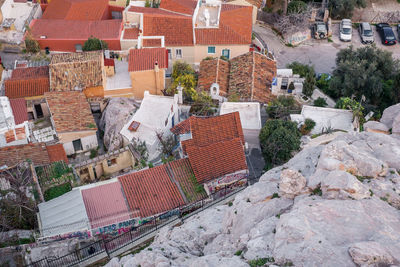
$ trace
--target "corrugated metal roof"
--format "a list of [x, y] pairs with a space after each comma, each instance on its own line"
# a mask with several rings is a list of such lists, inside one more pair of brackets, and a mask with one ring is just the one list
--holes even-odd
[[38, 204], [42, 230], [42, 235], [45, 237], [53, 236], [77, 231], [88, 230], [89, 228], [89, 219], [86, 212], [81, 192], [79, 189], [75, 189], [61, 196], [46, 202]]
[[122, 188], [120, 183], [119, 181], [112, 183], [106, 184], [83, 190], [82, 191], [83, 199], [90, 222], [92, 228], [97, 228], [105, 226], [127, 220], [131, 219], [128, 207], [122, 192]]

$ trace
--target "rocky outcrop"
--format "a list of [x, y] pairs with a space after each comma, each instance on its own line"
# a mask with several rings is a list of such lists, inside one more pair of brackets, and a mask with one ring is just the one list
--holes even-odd
[[280, 266], [398, 266], [400, 262], [400, 212], [399, 208], [400, 186], [400, 177], [397, 170], [400, 170], [400, 140], [385, 134], [364, 132], [341, 135], [329, 144], [304, 149], [284, 165], [273, 169], [264, 174], [258, 182], [239, 193], [231, 205], [224, 205], [206, 210], [190, 218], [179, 227], [162, 229], [149, 248], [135, 255], [112, 260], [108, 266], [197, 266], [248, 266], [258, 259], [265, 263]]
[[385, 109], [380, 120], [380, 122], [386, 125], [389, 129], [393, 128], [393, 124], [395, 119], [399, 114], [400, 116], [400, 103], [389, 107]]
[[374, 121], [367, 121], [363, 126], [365, 131], [369, 132], [373, 132], [380, 133], [389, 134], [389, 128], [384, 124], [380, 122]]
[[102, 115], [99, 126], [100, 126], [100, 129], [104, 131], [104, 144], [109, 151], [116, 150], [123, 147], [123, 137], [119, 134], [122, 128], [130, 117], [134, 114], [136, 110], [139, 105], [135, 100], [128, 98], [111, 98], [107, 106]]

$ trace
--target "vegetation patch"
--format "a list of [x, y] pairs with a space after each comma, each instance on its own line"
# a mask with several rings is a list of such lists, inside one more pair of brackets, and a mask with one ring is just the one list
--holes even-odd
[[60, 196], [72, 190], [72, 187], [70, 183], [66, 183], [52, 187], [48, 189], [44, 192], [44, 197], [45, 201], [48, 201], [55, 198]]
[[263, 266], [267, 264], [267, 263], [271, 263], [275, 262], [275, 259], [273, 257], [270, 257], [266, 258], [259, 258], [248, 261], [248, 265], [249, 263], [250, 267], [254, 267]]

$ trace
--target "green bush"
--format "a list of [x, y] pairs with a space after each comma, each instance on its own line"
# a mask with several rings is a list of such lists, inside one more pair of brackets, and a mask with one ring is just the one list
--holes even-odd
[[303, 135], [309, 134], [315, 126], [316, 125], [315, 121], [314, 121], [311, 119], [307, 118], [304, 123], [301, 127], [300, 130]]
[[294, 14], [303, 13], [307, 8], [307, 4], [305, 2], [297, 0], [293, 1], [292, 1], [288, 4], [288, 8], [287, 10], [288, 14], [289, 14], [296, 13]]
[[298, 74], [303, 78], [307, 77], [308, 74], [312, 74], [315, 75], [315, 72], [313, 67], [308, 65], [302, 64], [296, 61], [286, 65], [287, 68], [292, 69], [293, 73], [294, 74]]
[[330, 0], [329, 3], [329, 7], [331, 14], [332, 18], [338, 19], [347, 18], [351, 18], [353, 14], [355, 7], [360, 7], [365, 8], [366, 6], [366, 1], [364, 0]]
[[67, 183], [52, 187], [48, 189], [44, 192], [44, 197], [45, 201], [48, 201], [55, 198], [60, 196], [72, 190], [72, 187], [70, 183]]
[[279, 96], [279, 97], [269, 102], [266, 108], [267, 113], [271, 119], [276, 119], [288, 117], [291, 113], [299, 113], [301, 109], [300, 106], [292, 96]]
[[330, 80], [331, 80], [328, 74], [323, 73], [320, 78], [316, 81], [316, 86], [320, 89], [325, 93], [329, 95], [329, 92], [328, 94]]
[[313, 105], [319, 107], [326, 107], [328, 105], [325, 99], [324, 98], [318, 97], [315, 101], [314, 99]]
[[84, 51], [95, 51], [108, 49], [108, 44], [102, 40], [99, 39], [94, 37], [90, 37], [84, 44], [83, 48], [81, 49]]
[[262, 129], [259, 136], [261, 146], [263, 155], [265, 160], [268, 167], [271, 167], [275, 165], [279, 165], [284, 163], [291, 158], [293, 152], [300, 148], [300, 140], [301, 134], [297, 127], [297, 124], [291, 121], [279, 120], [268, 120]]
[[316, 82], [315, 75], [314, 73], [308, 73], [304, 82], [303, 83], [303, 91], [302, 89], [303, 94], [307, 96], [307, 97], [311, 97], [312, 93], [313, 95], [314, 87]]

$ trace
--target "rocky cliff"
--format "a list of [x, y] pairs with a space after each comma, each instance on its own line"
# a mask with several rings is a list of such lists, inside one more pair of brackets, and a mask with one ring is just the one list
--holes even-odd
[[264, 174], [259, 181], [238, 194], [231, 205], [224, 205], [204, 211], [189, 219], [181, 226], [162, 230], [149, 247], [137, 254], [113, 259], [106, 266], [227, 266], [320, 266], [400, 266], [400, 140], [394, 135], [370, 132], [341, 135], [329, 144], [306, 148], [284, 165], [273, 169]]

